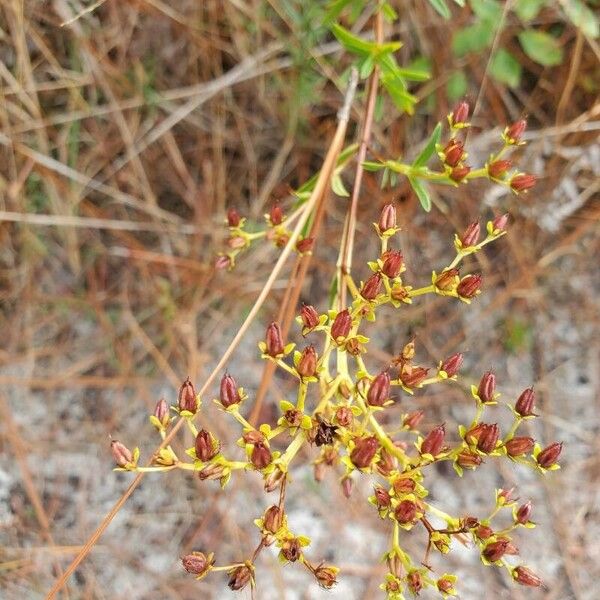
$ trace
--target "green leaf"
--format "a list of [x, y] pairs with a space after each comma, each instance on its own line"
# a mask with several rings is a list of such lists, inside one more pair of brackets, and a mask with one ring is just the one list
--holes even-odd
[[363, 56], [366, 55], [371, 54], [377, 45], [374, 43], [365, 41], [339, 25], [334, 23], [331, 27], [332, 32], [345, 49]]
[[457, 57], [461, 57], [469, 53], [475, 53], [480, 52], [492, 44], [494, 33], [494, 26], [493, 22], [487, 21], [480, 22], [455, 32], [452, 42], [452, 48], [454, 53]]
[[375, 172], [383, 169], [386, 168], [386, 165], [382, 163], [370, 162], [371, 161], [366, 161], [362, 163], [362, 165], [364, 170], [372, 172]]
[[428, 213], [431, 209], [431, 200], [428, 192], [422, 183], [417, 179], [411, 177], [407, 177], [420, 202], [423, 209]]
[[386, 2], [381, 7], [382, 13], [385, 19], [388, 23], [393, 23], [398, 17], [398, 15], [392, 6]]
[[362, 59], [359, 64], [359, 75], [361, 79], [366, 79], [371, 73], [375, 65], [375, 61], [373, 55], [369, 54]]
[[473, 11], [479, 18], [494, 22], [498, 22], [500, 20], [502, 13], [502, 8], [496, 0], [471, 0], [470, 4]]
[[451, 15], [450, 11], [446, 4], [445, 0], [429, 0], [429, 2], [432, 6], [440, 15], [446, 19], [449, 19]]
[[329, 24], [335, 21], [348, 4], [352, 3], [352, 0], [336, 0], [331, 3], [324, 18], [324, 24]]
[[332, 178], [331, 186], [334, 193], [341, 197], [345, 197], [349, 196], [349, 193], [345, 187], [341, 178], [338, 174]]
[[516, 0], [512, 8], [522, 22], [527, 22], [533, 19], [537, 16], [541, 9], [547, 2], [547, 0]]
[[539, 64], [545, 66], [554, 66], [560, 64], [563, 58], [563, 54], [562, 49], [555, 38], [546, 32], [535, 30], [526, 30], [521, 32], [518, 36], [521, 45], [525, 53], [533, 60]]
[[566, 0], [560, 4], [567, 15], [574, 25], [581, 30], [583, 34], [595, 40], [599, 35], [599, 23], [597, 15], [581, 0]]
[[414, 111], [414, 105], [417, 101], [416, 97], [411, 94], [407, 91], [405, 86], [400, 79], [392, 75], [387, 74], [383, 74], [381, 80], [382, 84], [390, 96], [390, 97], [398, 109], [412, 115]]
[[400, 75], [406, 79], [412, 81], [416, 81], [420, 82], [428, 80], [431, 76], [429, 71], [425, 70], [410, 68], [400, 68], [399, 71]]
[[502, 48], [500, 48], [493, 57], [490, 66], [490, 73], [496, 80], [511, 87], [516, 87], [519, 85], [522, 72], [522, 68], [518, 60], [514, 58], [512, 54]]
[[442, 124], [438, 123], [434, 129], [426, 145], [421, 152], [417, 157], [413, 163], [413, 167], [419, 167], [424, 166], [435, 151], [436, 146], [439, 142], [441, 136]]
[[468, 83], [466, 75], [463, 71], [455, 71], [450, 77], [446, 85], [447, 92], [449, 100], [453, 103], [465, 95], [468, 89]]

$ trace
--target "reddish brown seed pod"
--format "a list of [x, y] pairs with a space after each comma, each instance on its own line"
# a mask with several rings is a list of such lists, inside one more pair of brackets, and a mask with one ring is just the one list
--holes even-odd
[[494, 373], [490, 371], [483, 374], [481, 379], [477, 390], [477, 394], [480, 400], [485, 403], [493, 401], [495, 393], [496, 381]]
[[520, 416], [525, 417], [530, 416], [534, 416], [535, 393], [533, 388], [526, 388], [521, 394], [517, 400], [515, 404], [515, 410]]
[[397, 251], [387, 251], [381, 257], [383, 262], [381, 270], [386, 276], [393, 279], [399, 275], [402, 269], [403, 265], [403, 257], [401, 253]]
[[178, 406], [181, 411], [187, 411], [194, 414], [197, 410], [198, 401], [194, 387], [188, 376], [180, 388], [178, 398]]
[[502, 159], [501, 160], [497, 160], [490, 163], [487, 166], [488, 175], [495, 179], [501, 179], [504, 175], [512, 166], [512, 162], [510, 160]]
[[542, 467], [547, 469], [556, 464], [561, 453], [563, 445], [562, 442], [556, 442], [551, 444], [544, 449], [538, 454], [537, 459], [538, 464]]
[[240, 223], [241, 219], [241, 218], [238, 212], [235, 208], [229, 208], [227, 212], [227, 218], [228, 226], [231, 227], [238, 227]]
[[284, 346], [280, 328], [277, 322], [272, 322], [268, 327], [266, 331], [266, 354], [272, 357], [276, 357], [282, 355], [284, 352]]
[[421, 446], [421, 454], [430, 454], [433, 456], [437, 456], [443, 449], [445, 438], [445, 425], [441, 425], [431, 430], [423, 440]]
[[520, 119], [507, 127], [506, 132], [506, 137], [514, 143], [520, 142], [522, 136], [526, 129], [527, 125], [527, 119]]
[[534, 175], [523, 173], [515, 175], [511, 178], [510, 182], [510, 186], [513, 191], [517, 193], [525, 192], [532, 188], [536, 185], [537, 179]]
[[480, 274], [469, 274], [462, 278], [457, 287], [457, 291], [458, 295], [462, 298], [471, 299], [475, 297], [481, 289], [482, 277]]
[[479, 222], [474, 222], [469, 224], [460, 239], [463, 246], [466, 247], [475, 246], [479, 240], [481, 228]]
[[381, 212], [379, 221], [378, 226], [381, 233], [396, 228], [396, 210], [393, 204], [389, 203], [384, 206]]
[[505, 443], [505, 447], [508, 455], [512, 457], [516, 457], [530, 452], [533, 448], [535, 443], [533, 438], [525, 436], [518, 436], [520, 437], [515, 437]]
[[372, 461], [379, 447], [379, 442], [375, 436], [359, 438], [355, 441], [355, 446], [350, 455], [351, 462], [359, 469], [368, 467]]
[[375, 273], [371, 275], [363, 285], [360, 292], [363, 298], [369, 301], [375, 300], [379, 294], [381, 289], [382, 278], [380, 273]]
[[331, 334], [334, 340], [347, 337], [351, 330], [352, 326], [352, 319], [350, 313], [348, 309], [344, 309], [338, 313], [333, 322], [331, 328]]
[[454, 127], [454, 125], [462, 124], [466, 123], [469, 115], [470, 109], [469, 104], [465, 101], [460, 101], [454, 109], [451, 115], [451, 123]]
[[390, 377], [388, 372], [385, 371], [378, 374], [371, 383], [367, 395], [367, 403], [371, 406], [375, 406], [382, 407], [389, 398], [390, 394]]
[[445, 372], [448, 377], [452, 377], [457, 374], [462, 364], [465, 356], [461, 353], [456, 353], [444, 360], [441, 366], [441, 370]]
[[318, 326], [319, 322], [319, 317], [318, 313], [314, 307], [310, 305], [303, 304], [300, 312], [300, 316], [302, 321], [303, 326], [307, 329], [313, 329]]
[[224, 408], [227, 408], [235, 404], [239, 404], [241, 401], [241, 397], [234, 379], [231, 375], [225, 373], [220, 382], [220, 401]]

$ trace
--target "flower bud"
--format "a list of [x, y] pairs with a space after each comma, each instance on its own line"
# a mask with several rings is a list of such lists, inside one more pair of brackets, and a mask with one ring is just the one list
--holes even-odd
[[338, 569], [334, 567], [320, 566], [314, 570], [314, 574], [320, 586], [326, 589], [331, 589], [337, 582], [336, 577]]
[[234, 227], [234, 228], [239, 226], [241, 220], [238, 211], [234, 208], [229, 208], [227, 214], [227, 218], [228, 226], [230, 227]]
[[533, 388], [526, 388], [521, 394], [517, 400], [515, 406], [515, 410], [520, 416], [525, 417], [530, 416], [534, 416], [534, 412], [533, 412], [535, 400], [535, 393]]
[[278, 357], [284, 353], [284, 347], [282, 339], [280, 327], [276, 322], [272, 322], [268, 327], [266, 331], [266, 354], [272, 357]]
[[505, 213], [494, 218], [492, 222], [493, 229], [500, 231], [505, 231], [508, 223], [509, 218], [509, 214]]
[[561, 453], [563, 444], [558, 442], [555, 442], [544, 449], [539, 453], [537, 457], [537, 461], [540, 467], [547, 469], [554, 465], [557, 461]]
[[260, 441], [255, 443], [251, 453], [251, 462], [254, 467], [259, 470], [263, 469], [270, 464], [272, 459], [272, 455], [270, 450], [265, 443]]
[[401, 253], [397, 251], [387, 251], [381, 257], [383, 262], [381, 270], [386, 276], [393, 279], [399, 275], [402, 269], [403, 265], [403, 257]]
[[373, 437], [365, 437], [356, 439], [355, 446], [350, 455], [350, 460], [356, 467], [360, 469], [368, 467], [372, 461], [379, 447], [379, 444], [376, 437], [372, 436]]
[[497, 179], [501, 179], [506, 172], [512, 167], [512, 162], [509, 160], [502, 159], [491, 162], [487, 166], [488, 175], [492, 178]]
[[511, 144], [515, 144], [519, 142], [526, 128], [527, 124], [526, 119], [521, 119], [511, 124], [513, 125], [508, 126], [505, 132], [505, 137], [509, 140]]
[[314, 346], [310, 345], [302, 351], [296, 370], [303, 377], [312, 377], [316, 374], [317, 368], [317, 355]]
[[411, 500], [402, 500], [397, 506], [394, 512], [394, 515], [397, 521], [401, 524], [407, 524], [412, 523], [416, 520], [417, 516], [418, 510], [417, 506], [415, 502]]
[[422, 574], [416, 570], [412, 570], [407, 575], [407, 584], [409, 589], [413, 595], [418, 596], [420, 592], [423, 588], [423, 581]]
[[506, 539], [499, 539], [498, 541], [492, 542], [486, 546], [482, 553], [485, 559], [492, 563], [499, 560], [507, 553], [507, 549], [509, 545], [510, 541]]
[[212, 436], [207, 430], [200, 430], [196, 436], [195, 441], [195, 450], [197, 459], [203, 462], [209, 462], [218, 452], [218, 445], [214, 443]]
[[237, 385], [233, 377], [226, 373], [225, 374], [220, 381], [220, 401], [224, 408], [227, 408], [235, 404], [239, 404], [241, 401], [241, 397], [238, 390]]
[[129, 464], [133, 462], [133, 457], [132, 453], [125, 445], [120, 442], [116, 440], [111, 440], [111, 450], [115, 463], [120, 467], [124, 468]]
[[225, 255], [220, 255], [216, 258], [214, 266], [218, 270], [229, 269], [232, 265], [230, 257], [229, 257]]
[[500, 432], [497, 424], [486, 424], [483, 429], [477, 443], [477, 449], [484, 453], [489, 454], [495, 450], [499, 437]]
[[338, 313], [333, 322], [331, 328], [331, 334], [334, 340], [337, 340], [339, 338], [346, 338], [350, 332], [352, 327], [352, 319], [350, 313], [348, 309], [344, 309]]
[[315, 241], [314, 237], [308, 237], [297, 241], [296, 246], [296, 250], [301, 254], [307, 253], [311, 251], [314, 245], [314, 241]]
[[449, 142], [443, 150], [444, 154], [444, 162], [451, 167], [456, 167], [462, 159], [464, 154], [464, 146], [462, 142], [453, 139], [449, 141]]
[[381, 407], [389, 399], [390, 393], [390, 377], [387, 371], [385, 371], [378, 374], [371, 383], [367, 395], [367, 403], [371, 406], [376, 406]]
[[391, 497], [388, 491], [381, 487], [377, 486], [374, 489], [375, 500], [378, 508], [388, 508], [391, 504]]
[[319, 316], [315, 308], [311, 305], [303, 304], [302, 309], [301, 307], [300, 315], [304, 328], [309, 329], [313, 329], [319, 325]]
[[468, 118], [470, 109], [469, 105], [466, 101], [462, 101], [457, 104], [450, 117], [451, 122], [451, 126], [454, 127], [459, 124], [465, 124]]
[[421, 447], [421, 454], [429, 454], [435, 457], [442, 451], [445, 439], [445, 425], [440, 425], [429, 432], [422, 442]]
[[458, 454], [456, 461], [460, 467], [468, 469], [474, 469], [482, 463], [482, 459], [479, 455], [469, 451], [465, 450]]
[[178, 403], [179, 409], [182, 411], [187, 411], [194, 414], [196, 413], [198, 407], [198, 403], [195, 390], [193, 385], [188, 377], [184, 382], [179, 390]]
[[411, 430], [415, 430], [424, 417], [424, 411], [418, 410], [410, 413], [404, 418], [403, 422], [403, 426]]
[[201, 552], [193, 552], [181, 558], [183, 567], [188, 573], [196, 575], [202, 575], [211, 567], [212, 563], [211, 556], [207, 557]]
[[468, 174], [470, 173], [471, 169], [469, 166], [465, 165], [463, 166], [458, 166], [453, 168], [449, 175], [452, 180], [458, 183], [465, 179]]
[[429, 369], [423, 367], [417, 366], [404, 369], [400, 374], [400, 378], [403, 384], [407, 387], [411, 388], [418, 387], [427, 377]]
[[382, 278], [379, 273], [375, 273], [371, 275], [363, 285], [360, 293], [364, 299], [371, 301], [375, 300], [381, 289]]
[[284, 558], [290, 562], [294, 562], [298, 560], [302, 553], [300, 541], [296, 538], [289, 538], [284, 541], [281, 548], [281, 553]]
[[156, 405], [154, 411], [153, 416], [160, 422], [163, 427], [166, 427], [169, 421], [169, 408], [165, 399], [160, 399]]
[[348, 428], [352, 426], [354, 416], [350, 408], [344, 406], [340, 406], [336, 411], [336, 415], [335, 415], [337, 423], [342, 427]]
[[528, 502], [522, 505], [517, 509], [516, 514], [516, 522], [523, 525], [529, 522], [532, 511], [532, 504], [530, 500]]
[[479, 384], [477, 391], [477, 395], [482, 402], [485, 403], [493, 401], [495, 393], [496, 381], [495, 375], [491, 371], [487, 371], [482, 377]]
[[535, 441], [530, 437], [523, 436], [521, 437], [515, 437], [505, 443], [505, 447], [508, 455], [512, 457], [516, 457], [528, 453], [533, 449]]
[[512, 190], [516, 193], [525, 192], [534, 187], [538, 179], [533, 175], [524, 173], [520, 173], [512, 177], [510, 181], [510, 186]]
[[456, 375], [460, 368], [463, 362], [464, 357], [462, 353], [457, 353], [452, 355], [443, 361], [442, 365], [440, 370], [445, 372], [448, 377], [452, 377]]
[[517, 583], [525, 586], [534, 587], [541, 587], [543, 584], [542, 580], [532, 571], [528, 568], [524, 566], [517, 566], [513, 571], [513, 577]]
[[468, 247], [475, 246], [479, 240], [480, 232], [480, 226], [479, 222], [473, 222], [468, 226], [460, 239], [463, 247]]
[[245, 564], [234, 568], [230, 573], [230, 578], [228, 583], [228, 587], [233, 591], [237, 591], [241, 590], [251, 581], [252, 577], [252, 571], [249, 565]]
[[459, 271], [455, 268], [450, 269], [446, 269], [436, 277], [435, 284], [436, 288], [442, 291], [449, 291], [453, 290], [456, 286], [458, 282], [458, 277]]
[[389, 203], [384, 206], [381, 213], [378, 225], [380, 233], [396, 228], [396, 210], [393, 204]]
[[284, 217], [283, 212], [279, 204], [276, 204], [271, 207], [269, 214], [269, 218], [271, 225], [276, 226], [282, 223]]
[[344, 477], [341, 482], [341, 486], [343, 495], [345, 496], [345, 498], [349, 499], [352, 493], [353, 487], [353, 481], [351, 477]]

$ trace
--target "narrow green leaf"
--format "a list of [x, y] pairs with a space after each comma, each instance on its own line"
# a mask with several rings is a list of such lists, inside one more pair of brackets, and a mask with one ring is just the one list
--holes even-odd
[[366, 161], [362, 163], [364, 170], [372, 172], [376, 172], [385, 168], [386, 168], [385, 164], [367, 161]]
[[345, 187], [341, 178], [339, 175], [335, 175], [332, 179], [331, 186], [334, 193], [341, 197], [345, 197], [349, 196], [349, 193]]
[[424, 166], [433, 154], [435, 152], [436, 144], [438, 144], [441, 136], [442, 124], [438, 123], [434, 129], [426, 145], [421, 152], [417, 157], [413, 163], [413, 167], [420, 167]]
[[421, 205], [426, 212], [429, 212], [431, 209], [431, 199], [427, 190], [423, 184], [417, 179], [409, 177], [409, 181], [419, 200]]
[[329, 7], [323, 21], [326, 26], [335, 21], [348, 4], [352, 3], [352, 0], [334, 0]]
[[446, 4], [445, 0], [429, 0], [429, 2], [432, 6], [440, 15], [446, 19], [449, 19], [451, 15], [450, 11]]
[[563, 52], [556, 39], [546, 32], [535, 30], [526, 30], [521, 32], [518, 36], [521, 45], [525, 53], [534, 61], [544, 66], [554, 66], [560, 64], [563, 58]]
[[375, 61], [373, 55], [369, 54], [360, 60], [358, 67], [360, 79], [366, 79], [371, 73], [375, 65]]
[[361, 55], [367, 55], [373, 52], [376, 47], [376, 44], [371, 42], [367, 42], [351, 33], [351, 32], [339, 25], [334, 23], [331, 27], [332, 32], [341, 44], [348, 50]]
[[429, 72], [425, 70], [409, 68], [400, 68], [399, 71], [400, 75], [406, 79], [412, 81], [419, 81], [417, 82], [427, 81], [431, 76]]
[[480, 19], [482, 19], [494, 22], [498, 22], [502, 14], [502, 6], [495, 0], [471, 0], [470, 4], [473, 11]]
[[382, 13], [385, 19], [389, 23], [393, 23], [398, 17], [398, 15], [394, 9], [389, 3], [385, 2], [381, 7]]
[[509, 86], [510, 87], [516, 87], [519, 85], [522, 72], [522, 67], [516, 58], [514, 58], [512, 54], [502, 48], [500, 48], [493, 57], [490, 66], [490, 73], [496, 80]]
[[593, 39], [599, 38], [599, 25], [598, 16], [581, 0], [565, 0], [561, 5], [566, 14], [576, 27], [580, 29], [585, 35]]

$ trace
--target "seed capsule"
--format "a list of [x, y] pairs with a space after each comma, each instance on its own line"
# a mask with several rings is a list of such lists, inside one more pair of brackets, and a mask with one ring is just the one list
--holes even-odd
[[111, 450], [115, 463], [120, 467], [124, 468], [133, 461], [133, 457], [132, 453], [125, 445], [120, 442], [116, 440], [111, 440]]
[[489, 176], [495, 179], [501, 179], [506, 172], [512, 167], [512, 162], [509, 160], [497, 160], [488, 164], [487, 168]]
[[484, 453], [489, 454], [495, 450], [499, 437], [499, 429], [497, 424], [486, 424], [482, 431], [477, 443], [477, 449]]
[[544, 449], [538, 454], [537, 459], [538, 464], [543, 468], [549, 468], [554, 465], [557, 461], [562, 451], [563, 446], [562, 442], [555, 442]]
[[238, 591], [242, 589], [251, 581], [252, 577], [252, 570], [248, 565], [244, 564], [237, 567], [230, 571], [230, 578], [228, 584], [229, 588], [234, 591]]
[[390, 377], [387, 371], [385, 371], [378, 374], [371, 383], [367, 395], [367, 403], [371, 406], [383, 406], [385, 402], [389, 399], [390, 393]]
[[532, 505], [531, 500], [518, 508], [516, 514], [516, 522], [523, 525], [529, 522], [532, 511]]
[[424, 417], [424, 413], [421, 409], [408, 414], [403, 421], [403, 426], [409, 428], [407, 429], [415, 430]]
[[379, 447], [379, 444], [376, 437], [374, 436], [368, 437], [358, 438], [355, 443], [355, 447], [350, 454], [350, 460], [359, 469], [365, 468], [370, 465]]
[[459, 272], [458, 269], [453, 268], [451, 269], [447, 269], [441, 273], [436, 277], [435, 284], [436, 288], [442, 291], [449, 291], [453, 290], [456, 286], [458, 282], [458, 276]]
[[472, 169], [469, 166], [465, 165], [463, 166], [458, 166], [453, 168], [449, 175], [452, 180], [458, 183], [465, 179]]
[[422, 442], [421, 447], [421, 454], [430, 454], [435, 457], [440, 453], [443, 447], [445, 439], [445, 425], [440, 425], [429, 432]]
[[233, 377], [226, 373], [221, 379], [220, 388], [220, 401], [224, 408], [228, 408], [228, 407], [241, 402], [241, 397], [238, 390], [237, 385]]
[[414, 522], [416, 518], [418, 510], [416, 503], [410, 500], [404, 500], [399, 503], [394, 512], [394, 515], [397, 521], [401, 524], [406, 524]]
[[279, 225], [282, 223], [284, 215], [282, 210], [279, 204], [276, 204], [271, 207], [269, 214], [269, 219], [272, 225], [275, 226]]
[[469, 105], [466, 101], [462, 101], [457, 104], [451, 115], [451, 125], [454, 126], [458, 124], [466, 123], [468, 118], [470, 109]]
[[535, 443], [532, 437], [521, 436], [513, 438], [505, 443], [505, 447], [508, 455], [512, 457], [520, 456], [524, 454], [529, 453], [533, 448]]
[[444, 162], [451, 167], [456, 167], [462, 159], [464, 154], [464, 146], [462, 142], [452, 139], [446, 146], [443, 151], [445, 159]]
[[525, 417], [534, 415], [533, 408], [534, 410], [535, 397], [535, 393], [533, 388], [526, 388], [521, 394], [517, 400], [515, 406], [515, 410], [520, 416]]
[[271, 462], [272, 456], [271, 452], [264, 442], [259, 442], [255, 443], [251, 453], [251, 462], [254, 467], [259, 470], [263, 469], [268, 466]]
[[333, 322], [331, 328], [331, 334], [334, 340], [337, 340], [339, 338], [346, 338], [350, 332], [352, 325], [352, 319], [350, 313], [348, 309], [344, 309], [338, 313]]
[[296, 538], [291, 538], [284, 541], [281, 548], [281, 553], [285, 559], [291, 562], [296, 562], [300, 557], [302, 553], [300, 541]]
[[196, 413], [198, 404], [195, 390], [193, 385], [188, 377], [184, 382], [179, 390], [178, 403], [179, 409], [182, 411], [187, 411], [191, 413]]
[[318, 326], [319, 322], [319, 316], [315, 308], [311, 305], [303, 304], [302, 309], [301, 307], [300, 315], [303, 325], [307, 329], [313, 329]]
[[460, 239], [463, 247], [468, 247], [475, 246], [479, 240], [480, 232], [480, 226], [479, 222], [473, 222], [468, 226]]
[[202, 575], [209, 569], [212, 563], [210, 557], [206, 557], [203, 552], [193, 552], [181, 558], [183, 567], [188, 573], [196, 575]]
[[393, 279], [399, 275], [402, 269], [403, 263], [403, 257], [401, 253], [397, 251], [386, 251], [382, 256], [383, 263], [381, 269], [384, 274], [388, 277]]
[[513, 577], [517, 583], [525, 586], [534, 587], [539, 587], [543, 585], [541, 578], [528, 568], [524, 566], [517, 566], [513, 571]]
[[382, 278], [379, 273], [374, 273], [364, 284], [360, 292], [363, 298], [367, 300], [371, 301], [375, 300], [379, 293], [381, 288]]
[[301, 254], [307, 253], [311, 251], [314, 245], [314, 241], [315, 241], [313, 237], [308, 237], [297, 241], [296, 246], [296, 250]]
[[534, 187], [538, 179], [533, 175], [524, 173], [514, 175], [510, 181], [510, 186], [512, 190], [516, 193], [525, 192]]
[[196, 457], [203, 462], [209, 462], [218, 452], [218, 445], [213, 443], [213, 439], [210, 433], [205, 430], [200, 430], [195, 439], [195, 447]]
[[320, 586], [326, 589], [331, 589], [337, 582], [336, 577], [338, 570], [337, 568], [324, 566], [320, 566], [315, 569], [314, 574]]
[[500, 231], [505, 231], [509, 218], [509, 214], [505, 212], [505, 214], [498, 216], [492, 221], [493, 229]]
[[385, 205], [382, 209], [378, 225], [379, 229], [381, 233], [396, 228], [396, 210], [393, 204], [390, 203]]
[[378, 508], [388, 508], [391, 504], [391, 497], [388, 491], [381, 487], [377, 486], [374, 490], [375, 499], [377, 504]]
[[268, 327], [266, 333], [266, 352], [269, 356], [274, 357], [281, 356], [284, 352], [284, 347], [282, 339], [280, 327], [276, 322], [272, 322]]
[[462, 298], [470, 299], [474, 297], [479, 293], [481, 286], [482, 280], [482, 276], [478, 274], [469, 274], [464, 277], [460, 282], [457, 287], [457, 291], [458, 295]]
[[487, 545], [482, 554], [490, 562], [495, 562], [499, 560], [507, 553], [507, 549], [509, 545], [510, 541], [505, 539], [501, 539]]
[[527, 122], [526, 119], [521, 119], [510, 125], [506, 130], [506, 137], [514, 144], [519, 142], [527, 126]]
[[303, 377], [312, 377], [316, 374], [317, 368], [317, 355], [314, 346], [310, 345], [303, 350], [296, 368], [297, 372]]
[[483, 374], [478, 387], [477, 394], [480, 400], [485, 403], [493, 401], [495, 392], [496, 383], [496, 379], [494, 373], [490, 371]]
[[449, 357], [443, 362], [441, 366], [441, 370], [445, 372], [448, 377], [452, 377], [456, 375], [460, 368], [463, 362], [464, 356], [462, 353], [456, 353]]
[[241, 219], [239, 214], [237, 210], [234, 208], [230, 208], [227, 213], [227, 218], [228, 226], [231, 227], [238, 227], [240, 223]]
[[160, 399], [156, 405], [153, 414], [156, 419], [160, 422], [163, 427], [166, 427], [169, 421], [169, 408], [166, 401], [164, 399]]

